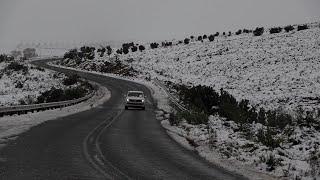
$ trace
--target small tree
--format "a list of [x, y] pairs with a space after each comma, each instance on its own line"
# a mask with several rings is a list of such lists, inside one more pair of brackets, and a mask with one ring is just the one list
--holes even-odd
[[239, 35], [242, 33], [242, 30], [240, 29], [234, 34]]
[[191, 39], [185, 38], [184, 41], [185, 44], [189, 44], [190, 40]]
[[270, 34], [280, 33], [282, 30], [282, 28], [280, 27], [275, 27], [270, 29]]
[[107, 48], [107, 53], [109, 57], [112, 53], [112, 48], [109, 46], [105, 47]]
[[308, 27], [305, 23], [305, 25], [299, 25], [297, 29], [299, 31], [308, 29]]
[[132, 46], [131, 49], [132, 52], [136, 52], [138, 50], [137, 46]]
[[215, 36], [214, 35], [210, 35], [208, 38], [210, 42], [214, 41]]
[[260, 36], [264, 33], [264, 29], [262, 26], [261, 28], [257, 27], [253, 32], [254, 36]]
[[290, 32], [290, 31], [294, 30], [294, 27], [291, 25], [289, 25], [284, 28], [286, 32]]
[[143, 50], [145, 50], [145, 48], [142, 44], [141, 46], [140, 44], [139, 49], [142, 53]]

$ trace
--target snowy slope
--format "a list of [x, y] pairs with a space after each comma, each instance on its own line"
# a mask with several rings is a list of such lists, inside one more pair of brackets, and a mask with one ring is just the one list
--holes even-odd
[[[40, 93], [50, 89], [51, 87], [62, 88], [64, 89], [66, 87], [62, 84], [62, 80], [66, 77], [62, 74], [59, 74], [55, 72], [49, 70], [43, 69], [40, 70], [29, 64], [26, 63], [23, 65], [28, 66], [28, 73], [24, 74], [23, 72], [19, 71], [14, 71], [10, 74], [7, 74], [5, 69], [9, 63], [7, 62], [0, 62], [0, 74], [2, 75], [0, 79], [0, 105], [2, 106], [19, 105], [21, 100], [25, 101], [28, 105], [28, 103], [32, 104], [32, 102], [36, 100], [36, 97], [40, 95]], [[19, 83], [23, 84], [23, 87], [20, 88], [16, 86]]]
[[199, 84], [211, 86], [217, 90], [223, 88], [235, 96], [239, 99], [248, 99], [252, 105], [262, 105], [268, 109], [274, 109], [279, 107], [283, 107], [288, 109], [295, 108], [300, 105], [307, 109], [316, 109], [320, 107], [317, 98], [320, 94], [320, 76], [319, 72], [320, 64], [320, 29], [318, 23], [310, 29], [303, 31], [288, 33], [283, 32], [275, 35], [266, 34], [260, 37], [253, 37], [252, 34], [228, 37], [221, 37], [213, 42], [192, 42], [188, 45], [180, 45], [169, 48], [160, 48], [143, 52], [131, 53], [119, 57], [125, 62], [130, 59], [134, 60], [132, 63], [126, 62], [135, 69], [143, 73], [143, 75], [179, 83], [194, 85]]

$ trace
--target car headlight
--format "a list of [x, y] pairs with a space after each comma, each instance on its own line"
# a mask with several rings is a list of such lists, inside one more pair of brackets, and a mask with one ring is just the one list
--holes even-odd
[[144, 103], [144, 99], [143, 98], [142, 103]]
[[127, 102], [129, 102], [129, 99], [126, 99]]

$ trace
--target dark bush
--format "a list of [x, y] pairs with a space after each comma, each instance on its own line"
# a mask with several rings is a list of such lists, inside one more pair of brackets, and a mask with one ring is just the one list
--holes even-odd
[[198, 41], [202, 41], [202, 36], [198, 36]]
[[282, 28], [280, 27], [275, 27], [270, 29], [270, 34], [280, 33], [282, 30]]
[[184, 44], [189, 44], [190, 40], [191, 39], [185, 38], [184, 40]]
[[109, 46], [106, 47], [108, 56], [110, 56], [112, 53], [112, 48]]
[[214, 35], [211, 35], [208, 37], [209, 41], [212, 41], [210, 42], [214, 41], [215, 37]]
[[132, 46], [131, 49], [132, 52], [136, 52], [138, 49], [138, 47], [136, 46]]
[[253, 32], [254, 36], [260, 36], [264, 33], [264, 29], [262, 26], [261, 28], [257, 27]]
[[190, 39], [194, 39], [194, 36], [190, 36]]
[[202, 39], [207, 39], [207, 35], [203, 35]]
[[13, 61], [14, 59], [14, 57], [13, 56], [9, 56], [4, 54], [1, 54], [0, 57], [0, 62], [9, 61]]
[[20, 81], [18, 81], [15, 86], [15, 88], [19, 88], [19, 89], [23, 88], [23, 83]]
[[124, 49], [123, 47], [123, 52], [124, 54], [128, 54], [129, 52], [129, 50], [126, 46]]
[[83, 97], [87, 94], [87, 90], [85, 88], [81, 87], [75, 87], [77, 88], [73, 88], [65, 90], [65, 98], [63, 99], [67, 100], [71, 100], [76, 99]]
[[53, 87], [51, 89], [42, 93], [37, 99], [37, 103], [43, 103], [56, 102], [65, 100], [64, 97], [64, 91], [61, 89], [57, 89]]
[[11, 62], [6, 68], [6, 70], [13, 71], [22, 71], [23, 75], [24, 74], [28, 73], [28, 67], [24, 65], [17, 62]]
[[118, 54], [122, 54], [122, 52], [123, 54], [122, 49], [119, 49], [115, 52]]
[[294, 27], [291, 25], [289, 25], [284, 28], [286, 32], [290, 32], [290, 31], [294, 30]]
[[277, 133], [273, 130], [271, 128], [267, 128], [267, 130], [266, 131], [262, 129], [259, 129], [259, 130], [256, 136], [257, 136], [257, 141], [262, 143], [262, 144], [266, 146], [274, 149], [275, 148], [279, 147], [281, 142], [281, 139], [275, 137], [275, 136]]
[[234, 34], [239, 35], [242, 33], [242, 30], [240, 29]]
[[139, 49], [142, 53], [143, 50], [145, 50], [145, 48], [142, 44], [141, 46], [140, 44]]
[[252, 31], [253, 30], [243, 29], [243, 33], [251, 33]]
[[155, 43], [151, 43], [150, 46], [151, 49], [155, 49], [158, 48], [159, 44], [154, 42]]
[[307, 25], [299, 25], [297, 29], [297, 31], [305, 30], [309, 28], [308, 27]]
[[232, 34], [231, 30], [230, 32], [229, 30], [228, 36], [231, 36]]
[[216, 32], [215, 36], [219, 36], [220, 33], [218, 32]]
[[63, 84], [67, 86], [70, 86], [76, 84], [79, 80], [79, 76], [75, 74], [72, 75], [67, 77], [63, 80]]
[[223, 32], [223, 36], [227, 35], [225, 34], [227, 33]]

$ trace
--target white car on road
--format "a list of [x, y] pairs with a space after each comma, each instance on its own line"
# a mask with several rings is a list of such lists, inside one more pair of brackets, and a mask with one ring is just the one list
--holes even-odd
[[145, 107], [145, 96], [143, 92], [141, 91], [128, 91], [127, 95], [126, 96], [126, 100], [125, 109], [128, 109], [129, 107], [142, 108], [144, 111]]

